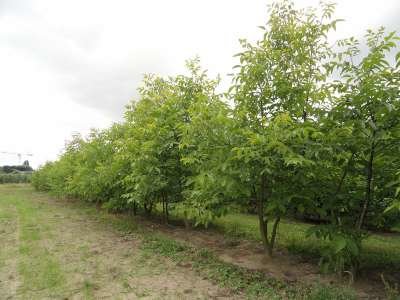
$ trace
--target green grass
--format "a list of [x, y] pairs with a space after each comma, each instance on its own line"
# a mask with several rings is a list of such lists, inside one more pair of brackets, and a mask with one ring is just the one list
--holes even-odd
[[[371, 234], [364, 242], [361, 260], [363, 269], [378, 269], [390, 271], [396, 271], [400, 270], [400, 235], [395, 235], [387, 236], [376, 234]], [[302, 255], [309, 258], [318, 258], [324, 246], [324, 242], [312, 237], [306, 237], [306, 232], [313, 225], [287, 220], [283, 220], [279, 226], [279, 233], [276, 246], [288, 249], [291, 253]], [[259, 230], [257, 217], [251, 215], [237, 214], [229, 214], [214, 221], [213, 224], [220, 230], [233, 237], [240, 238], [244, 238], [256, 241], [261, 241]]]
[[[43, 212], [44, 208], [42, 207], [39, 209], [29, 201], [18, 201], [18, 194], [10, 199], [16, 207], [18, 212], [20, 226], [19, 241], [19, 248], [20, 258], [18, 268], [19, 273], [22, 280], [22, 285], [20, 288], [23, 292], [32, 291], [45, 290], [56, 293], [62, 289], [64, 278], [60, 265], [49, 250], [45, 248], [41, 242], [44, 236], [49, 237], [50, 233], [47, 226], [43, 226], [39, 220], [44, 217]], [[33, 256], [35, 259], [31, 260]]]
[[85, 299], [89, 300], [90, 299], [94, 299], [93, 291], [95, 287], [93, 283], [86, 279], [85, 279], [83, 283], [83, 294], [85, 298]]
[[[0, 245], [4, 245], [9, 242], [8, 241], [3, 234], [6, 234], [9, 229], [7, 228], [9, 227], [11, 222], [14, 217], [15, 219], [15, 213], [10, 209], [10, 205], [6, 203], [4, 203], [0, 208]], [[13, 250], [6, 248], [8, 247], [0, 247], [0, 272], [2, 272], [4, 267], [5, 267], [6, 263], [5, 263], [11, 253], [8, 253]]]
[[252, 271], [221, 261], [211, 252], [205, 249], [197, 249], [167, 238], [161, 235], [153, 234], [147, 234], [142, 245], [143, 250], [152, 254], [166, 256], [179, 264], [189, 266], [203, 277], [216, 283], [222, 287], [225, 287], [238, 293], [242, 293], [250, 299], [356, 299], [355, 293], [351, 289], [343, 288], [336, 288], [317, 283], [308, 285], [300, 284], [290, 284], [274, 278], [268, 277], [262, 272]]
[[[25, 195], [24, 190], [29, 189], [27, 186], [5, 185], [1, 187], [0, 208], [0, 222], [5, 220], [12, 221], [17, 228], [12, 229], [17, 238], [12, 244], [8, 244], [5, 248], [8, 256], [12, 256], [18, 258], [16, 266], [20, 283], [18, 287], [17, 293], [23, 295], [27, 298], [32, 299], [36, 299], [35, 292], [46, 290], [46, 296], [55, 297], [63, 289], [64, 276], [61, 267], [50, 251], [42, 244], [44, 236], [50, 237], [49, 227], [41, 221], [46, 212], [30, 201], [20, 201]], [[2, 263], [4, 266], [4, 255], [0, 255]], [[15, 253], [9, 253], [12, 248]]]

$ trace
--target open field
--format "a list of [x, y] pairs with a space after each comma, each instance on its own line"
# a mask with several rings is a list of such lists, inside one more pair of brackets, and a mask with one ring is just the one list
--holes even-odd
[[6, 185], [0, 187], [0, 261], [0, 299], [134, 299], [138, 298], [165, 299], [176, 299], [233, 298], [238, 297], [195, 274], [191, 269], [178, 266], [169, 259], [162, 256], [153, 255], [143, 246], [141, 237], [120, 232], [95, 217], [95, 209], [78, 210], [76, 206], [66, 205], [53, 201], [43, 194], [34, 193], [29, 186], [16, 186]]
[[[301, 236], [307, 225], [283, 223], [281, 229], [283, 233], [279, 241], [279, 250], [274, 260], [266, 259], [258, 242], [257, 229], [252, 216], [230, 215], [217, 221], [215, 230], [188, 230], [164, 225], [146, 220], [139, 217], [135, 219], [127, 215], [112, 215], [91, 205], [78, 201], [54, 199], [43, 193], [35, 192], [29, 185], [2, 185], [0, 191], [0, 299], [234, 299], [341, 299], [385, 297], [385, 290], [374, 282], [363, 282], [350, 288], [328, 275], [321, 275], [316, 265], [295, 255], [287, 255], [284, 248], [309, 256], [309, 251], [299, 251], [310, 247], [302, 242]], [[390, 261], [395, 265], [399, 254], [396, 250], [400, 242], [399, 236], [370, 236], [364, 257], [371, 260], [371, 268], [386, 264]], [[388, 278], [399, 270], [389, 266]], [[381, 250], [388, 255], [380, 256]], [[374, 260], [374, 252], [379, 259]], [[222, 235], [221, 230], [228, 234]]]

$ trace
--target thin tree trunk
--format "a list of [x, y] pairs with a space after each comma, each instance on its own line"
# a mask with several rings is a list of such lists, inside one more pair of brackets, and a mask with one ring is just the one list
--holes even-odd
[[166, 216], [165, 209], [165, 201], [164, 196], [161, 197], [162, 201], [162, 205], [163, 213], [162, 212], [163, 216], [164, 222], [166, 222], [166, 219], [165, 214]]
[[136, 216], [137, 214], [137, 204], [135, 200], [133, 203], [133, 215]]
[[144, 209], [147, 216], [150, 216], [151, 214], [152, 209], [153, 205], [152, 203], [148, 204], [144, 204]]
[[351, 163], [354, 158], [355, 154], [353, 151], [352, 154], [344, 170], [343, 171], [342, 176], [341, 176], [339, 184], [336, 190], [335, 195], [336, 195], [340, 192], [344, 181], [347, 175], [349, 168], [349, 167]]
[[165, 200], [165, 212], [166, 222], [168, 225], [169, 221], [169, 217], [168, 202], [168, 198], [166, 195]]
[[272, 257], [273, 253], [273, 251], [272, 253], [275, 244], [277, 232], [279, 221], [280, 223], [280, 216], [278, 216], [275, 220], [274, 222], [272, 231], [271, 235], [271, 239], [270, 243], [269, 252], [270, 257]]
[[[333, 196], [335, 199], [340, 192], [342, 188], [344, 181], [347, 176], [350, 165], [352, 162], [354, 158], [355, 154], [353, 151], [352, 154], [347, 163], [345, 168], [344, 169], [338, 185], [334, 194]], [[341, 222], [339, 217], [331, 210], [331, 214], [333, 215], [333, 219], [340, 225]]]
[[191, 226], [190, 227], [190, 222], [187, 217], [185, 214], [184, 218], [183, 222], [184, 220], [185, 229], [188, 230], [189, 230]]
[[259, 196], [257, 202], [257, 210], [259, 221], [259, 226], [260, 232], [264, 247], [267, 252], [271, 257], [272, 255], [272, 248], [268, 238], [268, 220], [264, 215], [264, 202], [266, 199], [266, 188], [267, 190], [266, 181], [267, 181], [265, 175], [261, 175], [261, 186]]
[[305, 109], [303, 111], [302, 117], [304, 124], [307, 120], [307, 113]]
[[162, 197], [163, 213], [164, 222], [167, 224], [168, 222], [168, 206], [167, 197], [163, 192]]
[[267, 221], [264, 217], [263, 207], [262, 209], [263, 204], [263, 200], [260, 198], [258, 200], [258, 204], [257, 206], [258, 210], [259, 226], [260, 232], [264, 247], [267, 251], [269, 251], [268, 234], [268, 219]]
[[[360, 215], [357, 226], [357, 229], [361, 229], [365, 220], [369, 205], [372, 200], [372, 195], [373, 173], [373, 163], [375, 152], [375, 143], [374, 138], [371, 145], [369, 160], [368, 159], [367, 170], [366, 186], [365, 191], [365, 198]], [[373, 136], [374, 137], [375, 136], [375, 132], [374, 131]]]

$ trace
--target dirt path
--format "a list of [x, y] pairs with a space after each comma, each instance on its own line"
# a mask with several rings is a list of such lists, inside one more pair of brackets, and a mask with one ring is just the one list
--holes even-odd
[[[320, 282], [329, 283], [334, 280], [332, 276], [322, 276], [317, 266], [300, 259], [300, 257], [290, 256], [280, 250], [276, 249], [273, 260], [266, 255], [262, 245], [251, 241], [232, 239], [212, 230], [190, 229], [189, 230], [176, 226], [167, 226], [163, 224], [154, 223], [147, 227], [152, 227], [154, 231], [160, 231], [174, 239], [190, 244], [196, 247], [204, 247], [213, 251], [221, 260], [252, 270], [262, 271], [271, 277], [277, 278], [284, 281], [291, 282], [299, 281], [304, 282]], [[149, 221], [142, 219], [141, 222], [150, 223]]]
[[24, 188], [0, 187], [0, 241], [1, 245], [0, 260], [0, 299], [176, 299], [230, 299], [239, 297], [201, 278], [190, 269], [178, 266], [166, 258], [151, 256], [140, 248], [140, 237], [132, 235], [122, 235], [115, 230], [94, 218], [90, 211], [81, 210], [50, 199], [46, 196], [35, 193], [28, 187]]
[[[270, 258], [266, 255], [261, 243], [257, 243], [253, 241], [248, 241], [243, 239], [239, 240], [233, 239], [213, 230], [191, 229], [186, 229], [182, 227], [163, 224], [149, 221], [145, 219], [141, 219], [141, 223], [146, 223], [146, 227], [152, 228], [156, 232], [162, 232], [171, 238], [194, 246], [198, 248], [207, 248], [217, 255], [221, 260], [247, 269], [261, 271], [270, 277], [282, 280], [283, 282], [294, 283], [298, 282], [307, 284], [319, 282], [328, 285], [347, 286], [349, 278], [342, 278], [341, 281], [333, 275], [325, 274], [321, 274], [319, 267], [295, 255], [288, 255], [287, 251], [280, 249], [276, 249], [274, 257]], [[353, 286], [357, 293], [358, 298], [363, 299], [377, 299], [382, 297], [382, 292], [384, 288], [381, 281], [377, 280], [371, 280], [359, 279]]]

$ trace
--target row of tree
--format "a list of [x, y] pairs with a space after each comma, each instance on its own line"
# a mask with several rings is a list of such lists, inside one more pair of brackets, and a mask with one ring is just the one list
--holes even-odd
[[35, 187], [64, 196], [74, 197], [101, 203], [115, 210], [140, 210], [149, 215], [155, 207], [161, 207], [166, 220], [172, 210], [189, 224], [205, 224], [226, 213], [235, 205], [257, 213], [263, 242], [268, 253], [272, 255], [280, 221], [285, 217], [297, 215], [318, 217], [324, 224], [315, 227], [309, 233], [328, 241], [329, 248], [323, 253], [323, 262], [339, 272], [349, 267], [357, 267], [363, 238], [367, 227], [390, 227], [399, 215], [395, 210], [400, 188], [400, 54], [392, 55], [399, 39], [394, 33], [385, 33], [384, 29], [367, 32], [363, 46], [353, 37], [331, 45], [328, 38], [339, 20], [332, 19], [334, 4], [324, 4], [318, 9], [296, 9], [290, 1], [282, 1], [271, 5], [269, 18], [260, 40], [255, 43], [241, 40], [243, 51], [237, 55], [239, 63], [235, 66], [231, 87], [227, 93], [218, 93], [218, 79], [211, 79], [200, 69], [198, 58], [187, 63], [190, 74], [164, 78], [147, 74], [139, 91], [140, 98], [127, 106], [124, 122], [102, 131], [94, 130], [86, 139], [75, 135], [58, 161], [48, 163], [35, 173], [32, 180]]
[[32, 175], [31, 174], [31, 173], [26, 172], [22, 172], [20, 173], [0, 173], [0, 184], [19, 183], [29, 183]]

